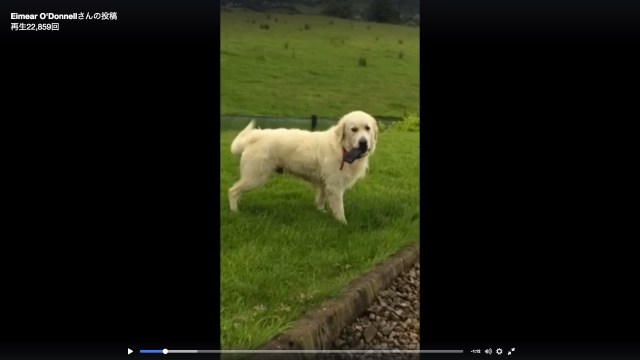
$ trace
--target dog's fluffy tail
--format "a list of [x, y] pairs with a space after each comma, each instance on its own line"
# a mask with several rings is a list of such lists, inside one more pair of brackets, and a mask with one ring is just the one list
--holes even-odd
[[254, 128], [255, 124], [255, 120], [252, 120], [236, 137], [233, 141], [231, 145], [231, 153], [235, 155], [239, 155], [243, 152], [246, 142], [246, 138], [249, 133], [251, 133]]

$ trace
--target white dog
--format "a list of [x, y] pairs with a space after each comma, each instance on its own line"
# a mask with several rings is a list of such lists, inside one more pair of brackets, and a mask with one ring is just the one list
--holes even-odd
[[228, 191], [231, 211], [238, 211], [238, 201], [243, 193], [263, 185], [276, 173], [289, 173], [310, 182], [316, 190], [315, 204], [319, 210], [324, 211], [326, 201], [336, 220], [346, 224], [343, 203], [343, 192], [352, 186], [356, 181], [364, 176], [368, 166], [368, 155], [373, 154], [376, 146], [378, 127], [375, 119], [370, 115], [361, 111], [354, 111], [342, 117], [337, 124], [324, 132], [312, 132], [296, 129], [254, 129], [255, 120], [237, 135], [231, 145], [231, 152], [236, 155], [241, 155], [240, 164], [241, 178]]

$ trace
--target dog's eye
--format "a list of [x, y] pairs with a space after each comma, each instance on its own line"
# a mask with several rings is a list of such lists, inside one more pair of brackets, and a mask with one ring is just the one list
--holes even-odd
[[351, 129], [353, 132], [357, 132], [359, 130], [357, 129], [359, 128], [355, 127]]
[[369, 126], [365, 126], [365, 130], [368, 131], [370, 130], [370, 127]]

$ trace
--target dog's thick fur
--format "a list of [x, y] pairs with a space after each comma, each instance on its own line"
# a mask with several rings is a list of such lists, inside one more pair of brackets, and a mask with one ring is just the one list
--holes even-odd
[[[346, 224], [343, 203], [344, 191], [352, 186], [356, 181], [364, 176], [368, 168], [368, 157], [375, 152], [378, 129], [376, 121], [371, 115], [361, 111], [354, 111], [342, 117], [337, 124], [323, 132], [312, 132], [296, 129], [256, 129], [254, 120], [238, 134], [231, 145], [231, 152], [236, 155], [241, 155], [240, 166], [241, 178], [228, 191], [231, 211], [238, 211], [238, 201], [243, 193], [263, 185], [276, 173], [289, 173], [310, 182], [316, 190], [316, 205], [319, 210], [324, 211], [326, 201], [336, 220]], [[344, 153], [366, 142], [367, 152], [350, 164], [343, 161]]]

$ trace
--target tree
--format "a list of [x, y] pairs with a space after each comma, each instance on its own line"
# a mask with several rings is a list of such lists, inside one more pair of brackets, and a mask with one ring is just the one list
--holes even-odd
[[351, 2], [346, 0], [338, 0], [330, 2], [322, 11], [324, 15], [342, 18], [349, 19], [353, 17], [353, 8]]
[[372, 0], [372, 1], [368, 9], [368, 19], [375, 22], [392, 23], [399, 21], [400, 15], [397, 9], [393, 6], [389, 0]]

